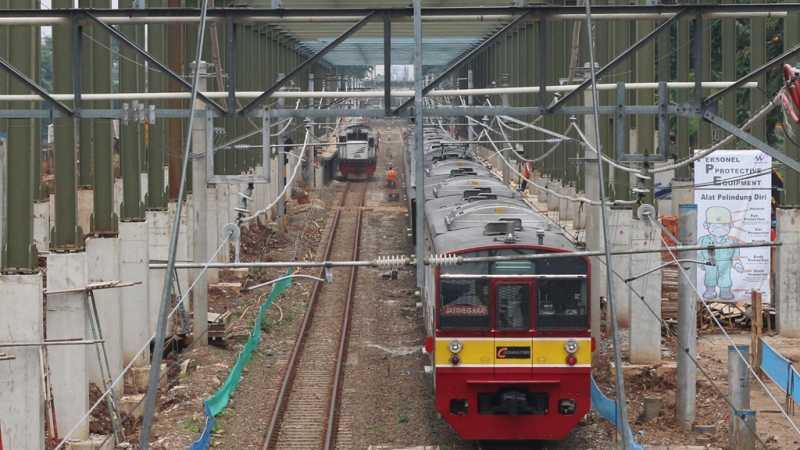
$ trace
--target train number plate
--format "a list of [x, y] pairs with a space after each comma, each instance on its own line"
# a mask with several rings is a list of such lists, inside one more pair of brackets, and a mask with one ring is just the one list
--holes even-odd
[[531, 348], [528, 346], [501, 346], [496, 348], [496, 359], [529, 359], [531, 356]]

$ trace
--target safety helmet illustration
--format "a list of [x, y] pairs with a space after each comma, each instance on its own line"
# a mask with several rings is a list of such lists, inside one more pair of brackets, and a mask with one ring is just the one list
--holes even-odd
[[732, 223], [732, 219], [731, 212], [727, 208], [716, 206], [711, 206], [706, 211], [706, 224], [728, 224]]

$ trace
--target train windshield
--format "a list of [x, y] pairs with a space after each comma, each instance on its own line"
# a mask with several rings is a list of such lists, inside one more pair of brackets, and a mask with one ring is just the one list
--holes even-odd
[[[529, 330], [533, 319], [533, 328], [544, 331], [562, 329], [588, 329], [588, 308], [586, 278], [575, 278], [519, 277], [519, 275], [587, 275], [587, 265], [584, 259], [574, 257], [561, 258], [470, 263], [442, 267], [441, 273], [463, 278], [440, 278], [439, 326], [444, 329], [487, 329], [495, 327], [499, 330], [516, 331]], [[500, 256], [533, 252], [526, 249], [502, 249], [471, 253], [463, 256]], [[465, 278], [473, 275], [492, 275], [485, 278]], [[494, 310], [494, 325], [489, 311]]]

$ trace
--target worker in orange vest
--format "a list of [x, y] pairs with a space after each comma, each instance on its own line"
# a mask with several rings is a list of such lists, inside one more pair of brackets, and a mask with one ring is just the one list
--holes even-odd
[[397, 184], [397, 179], [398, 175], [396, 170], [394, 169], [392, 165], [389, 165], [386, 175], [387, 187], [392, 188], [396, 188]]
[[526, 161], [523, 165], [520, 183], [519, 186], [519, 192], [525, 192], [527, 185], [529, 179], [531, 174], [529, 165]]

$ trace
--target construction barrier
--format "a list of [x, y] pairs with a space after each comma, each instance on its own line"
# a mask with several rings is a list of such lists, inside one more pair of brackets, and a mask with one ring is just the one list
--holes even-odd
[[782, 390], [786, 393], [787, 397], [791, 398], [795, 402], [800, 402], [800, 393], [795, 388], [800, 382], [800, 375], [790, 361], [761, 339], [761, 370]]
[[273, 303], [275, 299], [291, 286], [291, 278], [288, 277], [274, 284], [266, 302], [261, 303], [255, 322], [249, 337], [224, 383], [220, 387], [217, 391], [204, 401], [204, 412], [206, 419], [204, 428], [200, 436], [188, 449], [193, 450], [205, 450], [210, 447], [211, 439], [211, 434], [215, 426], [215, 417], [225, 409], [229, 402], [232, 395], [240, 383], [243, 371], [251, 359], [253, 351], [259, 346], [262, 331], [261, 327], [264, 315], [267, 310]]
[[[618, 428], [618, 422], [617, 405], [616, 401], [608, 398], [602, 393], [593, 377], [591, 377], [591, 394], [592, 408], [603, 418]], [[645, 450], [642, 446], [636, 443], [631, 436], [631, 442], [629, 442], [628, 447], [633, 450]]]

